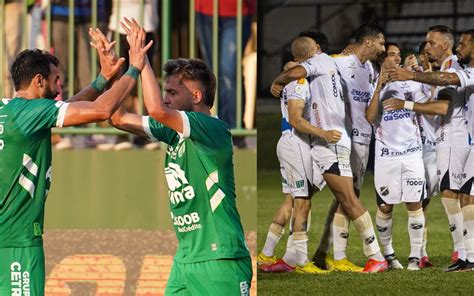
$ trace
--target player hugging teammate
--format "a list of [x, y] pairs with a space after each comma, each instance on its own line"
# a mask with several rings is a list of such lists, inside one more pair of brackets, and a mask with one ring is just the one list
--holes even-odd
[[[455, 36], [450, 28], [443, 26], [430, 27], [425, 40], [420, 46], [419, 56], [420, 66], [415, 55], [409, 55], [402, 66], [401, 49], [396, 43], [386, 43], [381, 29], [373, 24], [364, 24], [355, 33], [355, 43], [346, 48], [342, 54], [329, 57], [320, 48], [313, 56], [302, 62], [295, 57], [296, 62], [275, 78], [271, 90], [272, 94], [282, 98], [282, 140], [286, 133], [310, 136], [312, 172], [306, 174], [309, 186], [321, 188], [315, 176], [321, 175], [336, 198], [330, 208], [319, 247], [312, 259], [313, 269], [301, 269], [302, 262], [288, 260], [288, 252], [307, 252], [307, 247], [301, 248], [295, 241], [295, 224], [292, 219], [286, 255], [278, 260], [273, 253], [291, 213], [291, 200], [285, 202], [270, 226], [265, 245], [258, 258], [259, 270], [266, 272], [288, 272], [293, 270], [310, 273], [319, 273], [332, 270], [374, 272], [404, 268], [397, 259], [392, 244], [392, 212], [394, 204], [405, 203], [408, 211], [408, 228], [410, 247], [408, 271], [433, 266], [426, 251], [427, 233], [425, 215], [430, 198], [440, 192], [441, 200], [447, 214], [454, 243], [452, 262], [444, 271], [471, 271], [474, 267], [474, 156], [473, 148], [474, 108], [474, 30], [462, 33], [455, 55], [452, 51]], [[377, 205], [376, 222], [378, 237], [383, 248], [383, 255], [380, 251], [370, 217], [358, 198], [368, 159], [372, 128], [375, 135], [375, 162], [374, 179]], [[345, 254], [347, 243], [349, 220], [353, 222], [363, 241], [364, 254], [370, 259], [363, 269], [348, 261]], [[297, 197], [291, 190], [290, 165], [279, 155], [284, 155], [284, 148], [279, 144], [278, 151], [285, 193], [293, 195], [293, 216], [297, 212]], [[306, 106], [301, 102], [300, 107], [309, 118], [304, 117], [296, 121], [291, 120], [291, 110], [284, 111], [284, 105], [290, 107], [291, 97], [297, 97], [304, 92], [302, 102], [312, 102]], [[333, 258], [327, 257], [332, 228]], [[337, 138], [330, 138], [326, 135], [333, 130], [339, 131]], [[310, 223], [305, 228], [305, 243]], [[291, 147], [291, 136], [286, 147]], [[285, 219], [278, 219], [280, 213]]]

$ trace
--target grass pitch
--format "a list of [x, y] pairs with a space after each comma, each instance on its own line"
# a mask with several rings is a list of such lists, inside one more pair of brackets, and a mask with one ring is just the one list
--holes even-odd
[[[441, 270], [450, 264], [450, 257], [453, 247], [451, 236], [448, 227], [448, 221], [438, 195], [431, 201], [426, 219], [428, 228], [428, 253], [435, 267], [418, 271], [397, 270], [376, 274], [363, 274], [343, 272], [333, 272], [325, 275], [277, 274], [258, 273], [258, 295], [474, 295], [474, 272], [452, 273], [445, 273]], [[263, 248], [268, 228], [274, 213], [279, 206], [283, 199], [281, 188], [279, 172], [275, 171], [258, 171], [258, 237], [257, 242], [258, 252]], [[326, 214], [332, 198], [329, 188], [325, 187], [323, 191], [313, 197], [312, 216], [308, 247], [310, 259], [319, 242]], [[393, 244], [397, 257], [406, 269], [410, 247], [407, 228], [407, 213], [405, 205], [399, 205], [394, 208]], [[366, 259], [363, 254], [361, 241], [355, 229], [351, 223], [349, 241], [347, 253], [349, 259], [355, 263], [364, 266]], [[376, 204], [373, 185], [373, 178], [371, 174], [367, 174], [364, 181], [364, 186], [361, 193], [362, 202], [369, 211], [375, 223]], [[279, 257], [283, 256], [285, 249], [288, 230], [276, 248], [275, 255]]]

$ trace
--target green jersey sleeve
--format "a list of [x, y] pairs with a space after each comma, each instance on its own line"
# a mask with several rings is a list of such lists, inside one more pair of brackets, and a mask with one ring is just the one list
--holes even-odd
[[224, 146], [230, 143], [225, 142], [231, 140], [229, 127], [225, 122], [217, 118], [198, 112], [187, 112], [179, 111], [183, 119], [183, 137], [188, 138], [205, 146], [212, 147]]
[[175, 139], [177, 135], [177, 132], [170, 128], [157, 121], [149, 116], [142, 116], [142, 122], [143, 128], [145, 132], [151, 140], [156, 141], [161, 141], [171, 145], [173, 139]]
[[22, 100], [14, 107], [18, 108], [15, 113], [19, 116], [16, 116], [15, 120], [24, 135], [31, 135], [43, 129], [48, 129], [54, 127], [62, 127], [64, 122], [65, 113], [69, 104], [64, 102], [47, 99], [36, 99], [34, 100]]

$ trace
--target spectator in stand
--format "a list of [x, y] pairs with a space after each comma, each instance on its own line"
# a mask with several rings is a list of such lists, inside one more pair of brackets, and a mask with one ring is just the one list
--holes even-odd
[[[218, 33], [219, 47], [218, 86], [218, 116], [228, 124], [230, 128], [235, 128], [237, 124], [236, 121], [236, 69], [242, 65], [236, 65], [236, 30], [237, 0], [221, 0], [218, 7], [219, 19]], [[212, 69], [212, 32], [213, 10], [213, 0], [196, 0], [195, 3], [197, 31], [202, 53], [205, 61]], [[239, 50], [243, 51], [250, 35], [252, 15], [255, 13], [256, 4], [256, 0], [244, 0], [242, 10], [242, 46]], [[234, 138], [234, 145], [238, 147], [245, 147], [245, 138]]]

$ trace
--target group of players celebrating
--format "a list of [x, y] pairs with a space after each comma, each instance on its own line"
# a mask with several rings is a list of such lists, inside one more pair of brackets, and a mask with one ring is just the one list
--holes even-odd
[[[285, 70], [275, 78], [271, 90], [272, 94], [281, 98], [282, 134], [277, 146], [277, 153], [280, 163], [285, 200], [275, 214], [267, 235], [265, 244], [258, 257], [258, 270], [265, 272], [326, 273], [334, 270], [372, 273], [404, 268], [397, 259], [392, 242], [392, 211], [395, 204], [405, 203], [408, 213], [408, 226], [410, 249], [407, 270], [416, 270], [433, 266], [426, 251], [427, 230], [425, 217], [430, 198], [439, 193], [448, 218], [455, 249], [451, 256], [452, 264], [443, 270], [447, 272], [474, 270], [474, 65], [474, 29], [462, 33], [454, 55], [454, 34], [450, 28], [442, 25], [430, 27], [425, 40], [419, 47], [419, 56], [409, 55], [401, 66], [401, 47], [395, 43], [386, 42], [382, 31], [376, 24], [364, 24], [355, 32], [355, 43], [348, 46], [340, 55], [327, 56], [328, 44], [326, 36], [320, 32], [302, 32], [292, 43], [293, 62], [288, 63]], [[308, 237], [311, 196], [327, 184], [335, 197], [326, 218], [325, 227], [319, 245], [311, 261], [308, 256]], [[372, 131], [375, 137], [374, 183], [377, 203], [376, 224], [378, 240], [369, 213], [358, 199], [367, 164]], [[364, 255], [369, 259], [363, 268], [347, 260], [346, 253], [349, 225], [351, 220], [362, 239]], [[290, 220], [290, 234], [284, 256], [280, 260], [274, 256], [274, 250]], [[328, 256], [331, 242], [333, 246], [333, 259]]]

